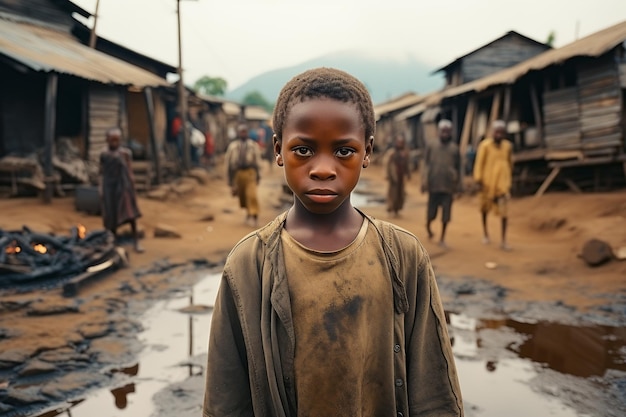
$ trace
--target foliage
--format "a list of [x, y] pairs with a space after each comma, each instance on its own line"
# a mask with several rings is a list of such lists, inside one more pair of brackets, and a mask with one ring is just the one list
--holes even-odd
[[549, 32], [547, 39], [544, 43], [552, 47], [554, 46], [554, 43], [556, 39], [556, 34], [553, 30]]
[[255, 90], [247, 93], [243, 98], [242, 103], [246, 105], [254, 105], [262, 107], [269, 112], [273, 112], [273, 106], [259, 91]]
[[196, 92], [207, 95], [222, 96], [225, 94], [227, 87], [227, 82], [224, 78], [220, 77], [212, 77], [205, 75], [198, 79], [194, 84], [193, 88]]

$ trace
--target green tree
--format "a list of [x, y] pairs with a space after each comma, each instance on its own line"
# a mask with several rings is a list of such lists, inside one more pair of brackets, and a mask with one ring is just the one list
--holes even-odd
[[554, 46], [554, 43], [556, 39], [556, 35], [555, 31], [550, 31], [548, 35], [547, 39], [545, 43], [546, 44], [552, 47]]
[[273, 106], [260, 92], [255, 90], [256, 91], [249, 92], [243, 97], [242, 103], [246, 105], [254, 105], [262, 107], [269, 112], [273, 112]]
[[195, 82], [193, 87], [194, 91], [202, 94], [218, 96], [222, 96], [225, 94], [227, 87], [227, 82], [224, 78], [220, 77], [212, 77], [205, 75], [200, 78]]

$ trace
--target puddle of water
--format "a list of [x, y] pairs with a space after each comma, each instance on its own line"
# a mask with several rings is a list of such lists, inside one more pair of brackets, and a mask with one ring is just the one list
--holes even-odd
[[[560, 373], [579, 377], [602, 376], [610, 369], [626, 371], [626, 328], [599, 326], [576, 327], [551, 323], [526, 323], [512, 319], [492, 320], [474, 319], [461, 314], [449, 313], [447, 318], [454, 338], [453, 348], [464, 399], [467, 407], [472, 407], [472, 415], [483, 417], [526, 417], [532, 415], [560, 417], [574, 417], [580, 415], [575, 409], [563, 403], [561, 399], [540, 392], [532, 381], [540, 375], [542, 368], [550, 368]], [[206, 352], [211, 314], [184, 314], [179, 310], [195, 303], [213, 306], [219, 284], [220, 274], [206, 276], [189, 291], [171, 299], [158, 302], [144, 314], [141, 320], [145, 330], [138, 336], [145, 346], [138, 359], [138, 367], [121, 370], [132, 378], [127, 384], [113, 389], [102, 389], [52, 414], [48, 413], [40, 416], [52, 417], [58, 415], [77, 417], [107, 416], [112, 417], [146, 417], [155, 411], [152, 399], [155, 393], [172, 383], [182, 381], [200, 369], [182, 365], [190, 356]], [[499, 340], [503, 342], [490, 350], [493, 356], [485, 355], [484, 339], [489, 331], [516, 336], [517, 343], [511, 343], [508, 337]]]
[[[465, 403], [478, 407], [478, 415], [485, 417], [547, 415], [558, 417], [574, 417], [580, 415], [575, 409], [562, 403], [558, 398], [545, 395], [534, 389], [531, 380], [537, 377], [544, 366], [560, 373], [579, 377], [602, 376], [610, 369], [626, 371], [624, 352], [626, 344], [626, 328], [599, 326], [578, 327], [551, 323], [526, 323], [512, 319], [492, 320], [481, 320], [451, 313], [448, 320], [454, 336], [453, 350]], [[518, 357], [491, 358], [485, 359], [481, 352], [481, 330], [488, 329], [503, 331], [509, 328], [524, 340], [514, 346], [502, 346], [501, 351], [506, 349], [515, 353]]]
[[357, 192], [351, 192], [351, 201], [352, 205], [358, 208], [380, 206], [382, 203], [379, 196]]
[[181, 366], [188, 358], [206, 351], [210, 324], [211, 314], [187, 314], [177, 311], [195, 303], [213, 307], [222, 274], [212, 274], [201, 280], [190, 290], [177, 297], [155, 303], [140, 319], [145, 330], [139, 334], [138, 339], [145, 345], [138, 359], [137, 368], [132, 372], [124, 372], [132, 376], [132, 382], [114, 389], [102, 389], [90, 394], [88, 398], [78, 403], [69, 404], [65, 409], [58, 409], [54, 414], [46, 413], [39, 417], [62, 415], [77, 417], [105, 416], [110, 417], [146, 417], [155, 411], [152, 396], [171, 383], [182, 381], [192, 374], [201, 371], [191, 366]]

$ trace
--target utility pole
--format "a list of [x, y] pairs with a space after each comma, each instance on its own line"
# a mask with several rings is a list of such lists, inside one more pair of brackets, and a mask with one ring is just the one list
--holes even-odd
[[177, 2], [178, 41], [178, 73], [179, 77], [178, 84], [178, 97], [180, 114], [182, 121], [183, 143], [183, 153], [182, 158], [184, 170], [188, 171], [191, 167], [190, 154], [190, 147], [189, 132], [187, 128], [187, 102], [183, 77], [182, 52], [181, 27], [180, 4], [180, 0], [176, 0]]
[[96, 33], [96, 29], [98, 18], [98, 12], [100, 0], [97, 0], [96, 2], [94, 16], [93, 14], [94, 20], [93, 26], [90, 33], [89, 47], [93, 49], [95, 48], [97, 36]]

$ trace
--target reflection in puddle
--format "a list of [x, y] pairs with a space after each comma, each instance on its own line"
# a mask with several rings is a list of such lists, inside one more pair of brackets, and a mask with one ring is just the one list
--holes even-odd
[[351, 197], [351, 201], [352, 205], [358, 208], [370, 207], [379, 206], [384, 203], [384, 199], [381, 199], [381, 197], [376, 195], [358, 192], [352, 192]]
[[[571, 417], [579, 415], [575, 409], [565, 404], [555, 395], [549, 395], [537, 389], [536, 378], [541, 375], [542, 368], [550, 368], [559, 373], [579, 377], [602, 376], [609, 370], [626, 371], [626, 328], [599, 326], [576, 327], [550, 323], [526, 323], [511, 319], [476, 319], [450, 312], [447, 316], [453, 338], [453, 348], [463, 395], [469, 415], [484, 417], [521, 417], [534, 416]], [[71, 417], [113, 416], [147, 417], [155, 411], [152, 399], [155, 394], [173, 382], [182, 381], [191, 375], [201, 374], [203, 370], [196, 365], [188, 364], [187, 358], [206, 352], [212, 309], [201, 306], [213, 306], [219, 284], [220, 274], [207, 277], [194, 286], [192, 291], [173, 299], [157, 302], [140, 318], [145, 329], [139, 336], [145, 347], [136, 365], [118, 370], [128, 377], [112, 389], [102, 389], [85, 399], [67, 403], [65, 407], [43, 414], [38, 417], [66, 416]]]
[[213, 306], [221, 275], [216, 274], [208, 276], [196, 284], [190, 292], [182, 293], [180, 297], [156, 302], [140, 319], [145, 330], [138, 335], [139, 339], [145, 346], [138, 359], [138, 364], [118, 371], [129, 376], [124, 385], [109, 389], [98, 390], [86, 399], [66, 404], [66, 406], [39, 416], [43, 417], [66, 416], [70, 417], [119, 416], [146, 417], [152, 414], [154, 408], [152, 397], [159, 391], [173, 382], [182, 381], [192, 374], [202, 373], [202, 369], [192, 365], [185, 365], [188, 358], [206, 351], [212, 309], [191, 309], [199, 314], [186, 314], [179, 311], [193, 305], [194, 300], [200, 304]]
[[[547, 415], [558, 417], [578, 416], [576, 410], [560, 402], [558, 398], [545, 395], [533, 389], [532, 380], [538, 376], [543, 366], [558, 372], [579, 377], [602, 376], [609, 369], [626, 371], [624, 352], [626, 344], [626, 328], [599, 326], [576, 327], [552, 323], [525, 323], [511, 319], [493, 320], [482, 320], [451, 313], [448, 317], [453, 337], [453, 350], [455, 355], [464, 399], [466, 403], [478, 407], [478, 415], [485, 417]], [[487, 355], [484, 337], [489, 337], [489, 329], [501, 333], [514, 331], [513, 338], [517, 341], [500, 346], [499, 353], [492, 348]], [[506, 348], [517, 355], [501, 354]]]

